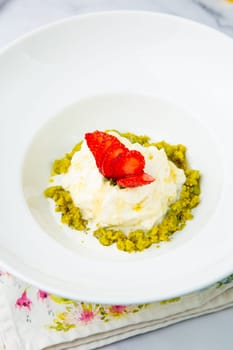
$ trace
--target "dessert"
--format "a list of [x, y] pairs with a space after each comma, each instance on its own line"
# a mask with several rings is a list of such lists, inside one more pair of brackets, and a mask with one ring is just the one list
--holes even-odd
[[141, 251], [155, 243], [169, 240], [174, 232], [183, 228], [187, 220], [192, 218], [191, 210], [199, 203], [200, 185], [200, 175], [198, 171], [189, 169], [186, 159], [184, 146], [180, 145], [172, 146], [164, 142], [152, 143], [149, 137], [111, 131], [105, 132], [95, 131], [85, 135], [84, 140], [62, 159], [54, 162], [52, 173], [54, 185], [45, 190], [46, 197], [53, 199], [56, 204], [56, 211], [61, 212], [61, 221], [74, 229], [92, 233], [103, 245], [110, 245], [116, 243], [117, 248], [128, 252]]

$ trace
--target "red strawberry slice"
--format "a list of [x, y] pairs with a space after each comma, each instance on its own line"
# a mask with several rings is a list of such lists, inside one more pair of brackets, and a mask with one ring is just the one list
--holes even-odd
[[152, 183], [152, 182], [156, 180], [153, 177], [146, 173], [142, 173], [142, 174], [131, 176], [119, 179], [117, 181], [118, 186], [126, 188], [132, 188], [136, 187], [141, 186]]
[[86, 132], [85, 137], [87, 144], [95, 159], [96, 161], [96, 157], [98, 153], [99, 146], [103, 141], [105, 136], [103, 132], [97, 131], [96, 131], [92, 133], [87, 133]]
[[121, 154], [117, 156], [112, 164], [113, 168], [113, 178], [118, 179], [125, 177], [142, 173], [145, 165], [145, 160], [143, 155], [139, 152], [135, 150], [128, 150], [128, 151]]
[[100, 171], [100, 168], [102, 164], [103, 157], [104, 157], [108, 148], [109, 147], [114, 144], [117, 143], [117, 144], [121, 144], [119, 140], [114, 136], [100, 131], [96, 131], [92, 133], [86, 133], [85, 136], [86, 141], [88, 146], [92, 153], [95, 159], [97, 167], [98, 167]]
[[115, 143], [114, 143], [109, 147], [108, 148], [102, 162], [101, 168], [100, 170], [103, 175], [108, 178], [114, 178], [114, 169], [113, 165], [115, 160], [120, 154], [126, 153], [129, 151], [128, 150], [124, 145], [119, 142], [119, 144]]
[[156, 180], [148, 174], [144, 173], [145, 161], [144, 156], [138, 151], [134, 150], [130, 150], [124, 146], [124, 144], [119, 141], [117, 137], [101, 131], [96, 131], [92, 133], [86, 133], [85, 137], [87, 144], [95, 159], [98, 169], [103, 176], [117, 180], [117, 184], [122, 187], [136, 187], [148, 184]]
[[[122, 145], [118, 139], [114, 137], [114, 139], [110, 138], [105, 140], [100, 146], [96, 157], [97, 166], [98, 166], [100, 172], [101, 172], [103, 161], [106, 155], [109, 153], [109, 149], [113, 147], [121, 147], [121, 145]], [[110, 134], [109, 136], [111, 136]]]

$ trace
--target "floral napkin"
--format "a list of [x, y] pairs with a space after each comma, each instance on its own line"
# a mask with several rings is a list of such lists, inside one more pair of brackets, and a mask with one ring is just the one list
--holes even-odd
[[216, 311], [233, 306], [233, 275], [205, 289], [181, 297], [143, 305], [109, 305], [91, 304], [62, 298], [38, 289], [19, 280], [6, 272], [0, 271], [0, 350], [59, 350], [72, 349], [85, 350], [94, 349], [131, 336], [140, 334], [160, 328], [189, 318]]

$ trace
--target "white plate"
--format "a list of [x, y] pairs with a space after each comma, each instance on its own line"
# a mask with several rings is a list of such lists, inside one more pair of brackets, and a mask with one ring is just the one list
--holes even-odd
[[[232, 129], [230, 122], [233, 111], [233, 43], [231, 39], [209, 28], [189, 21], [166, 15], [142, 12], [111, 12], [87, 15], [62, 21], [39, 30], [15, 42], [0, 54], [0, 113], [1, 205], [0, 264], [19, 277], [47, 291], [67, 297], [86, 301], [106, 303], [139, 303], [171, 298], [206, 286], [233, 272], [232, 191], [233, 176]], [[114, 247], [103, 247], [95, 239], [61, 227], [56, 221], [43, 194], [47, 182], [52, 161], [66, 152], [89, 131], [110, 128], [150, 135], [155, 140], [165, 139], [171, 143], [182, 143], [188, 146], [188, 157], [193, 167], [202, 172], [202, 202], [195, 211], [195, 217], [184, 230], [174, 235], [172, 242], [163, 244], [159, 250], [153, 247], [141, 253], [128, 254], [119, 251]]]

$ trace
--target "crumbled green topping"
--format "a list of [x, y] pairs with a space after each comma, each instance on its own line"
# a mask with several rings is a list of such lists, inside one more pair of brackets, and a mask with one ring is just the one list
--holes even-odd
[[149, 145], [150, 137], [146, 135], [136, 135], [132, 133], [127, 132], [123, 133], [118, 131], [119, 130], [112, 129], [114, 130], [107, 130], [110, 131], [117, 133], [121, 136], [127, 138], [132, 144], [137, 143], [141, 144], [141, 145], [145, 146]]
[[55, 201], [56, 205], [55, 211], [57, 212], [61, 212], [61, 219], [62, 223], [66, 224], [72, 228], [77, 230], [82, 231], [86, 228], [87, 222], [82, 217], [82, 216], [81, 212], [79, 208], [75, 206], [69, 192], [63, 189], [63, 187], [59, 186], [53, 186], [48, 188], [47, 188], [44, 193], [47, 198], [51, 198]]
[[51, 176], [67, 173], [69, 167], [71, 162], [71, 160], [74, 154], [81, 149], [82, 141], [78, 143], [77, 143], [74, 147], [70, 153], [66, 153], [64, 157], [60, 159], [55, 160], [53, 163], [52, 167]]
[[157, 147], [158, 149], [162, 149], [163, 148], [169, 160], [171, 161], [179, 168], [186, 170], [188, 166], [187, 164], [186, 153], [186, 148], [185, 146], [180, 144], [176, 145], [171, 145], [165, 142], [166, 141], [163, 141], [155, 143], [150, 143], [149, 145]]
[[[173, 233], [184, 228], [186, 221], [193, 218], [192, 209], [197, 206], [200, 201], [200, 174], [198, 170], [194, 170], [189, 168], [186, 157], [186, 147], [180, 144], [176, 145], [171, 145], [163, 141], [151, 144], [149, 136], [139, 136], [129, 133], [121, 133], [115, 130], [111, 130], [118, 133], [133, 143], [139, 143], [145, 147], [154, 146], [159, 149], [163, 148], [167, 155], [168, 159], [174, 163], [178, 167], [184, 170], [186, 177], [186, 181], [182, 187], [179, 200], [172, 204], [162, 222], [157, 226], [153, 227], [148, 231], [138, 230], [132, 231], [127, 234], [120, 230], [115, 230], [108, 227], [96, 229], [93, 234], [103, 246], [109, 246], [115, 243], [119, 250], [130, 252], [142, 251], [152, 245], [152, 244], [170, 240]], [[48, 188], [45, 192], [45, 196], [54, 200], [56, 204], [55, 210], [62, 213], [62, 222], [74, 229], [79, 230], [84, 230], [88, 224], [82, 217], [81, 210], [75, 206], [69, 193], [60, 186], [54, 186]], [[55, 175], [67, 172], [73, 155], [76, 151], [80, 150], [82, 141], [75, 146], [71, 152], [66, 154], [64, 158], [55, 161], [52, 170], [52, 175]]]

